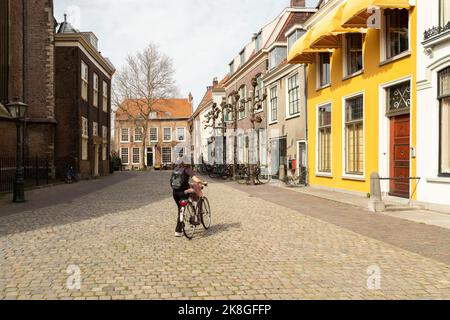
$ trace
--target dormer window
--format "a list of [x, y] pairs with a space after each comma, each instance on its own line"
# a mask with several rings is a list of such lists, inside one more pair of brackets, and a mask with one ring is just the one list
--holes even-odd
[[271, 50], [269, 54], [269, 70], [271, 70], [278, 66], [281, 62], [287, 59], [287, 49], [286, 47], [278, 46]]
[[306, 32], [305, 30], [301, 29], [296, 29], [293, 33], [288, 36], [288, 51], [290, 51], [297, 40], [301, 38]]
[[256, 35], [255, 40], [255, 51], [258, 52], [262, 49], [262, 32], [260, 32]]
[[240, 64], [241, 66], [245, 64], [245, 49], [241, 51], [240, 56]]
[[230, 68], [230, 75], [234, 73], [234, 61], [229, 64]]

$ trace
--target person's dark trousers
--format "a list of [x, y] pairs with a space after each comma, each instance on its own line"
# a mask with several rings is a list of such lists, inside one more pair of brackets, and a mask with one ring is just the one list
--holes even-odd
[[179, 233], [183, 232], [182, 228], [182, 224], [180, 221], [180, 214], [181, 210], [180, 201], [183, 200], [187, 200], [189, 196], [184, 193], [184, 191], [178, 190], [174, 190], [173, 193], [173, 197], [177, 205], [178, 209], [177, 222], [176, 229], [175, 231]]

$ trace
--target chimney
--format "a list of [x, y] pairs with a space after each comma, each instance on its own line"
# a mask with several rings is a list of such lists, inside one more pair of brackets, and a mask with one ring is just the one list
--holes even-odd
[[291, 0], [291, 7], [296, 8], [305, 8], [305, 0]]
[[213, 87], [218, 85], [218, 78], [216, 77], [214, 78], [213, 79]]
[[189, 93], [188, 99], [189, 103], [191, 103], [192, 105], [193, 99], [192, 93]]

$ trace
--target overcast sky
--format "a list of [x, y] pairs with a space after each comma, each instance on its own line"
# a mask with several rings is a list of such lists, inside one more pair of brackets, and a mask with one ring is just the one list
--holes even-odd
[[[99, 50], [112, 61], [116, 68], [120, 68], [126, 56], [140, 50], [151, 42], [158, 44], [163, 52], [169, 55], [173, 60], [176, 71], [176, 81], [182, 97], [186, 97], [190, 91], [194, 96], [195, 108], [214, 77], [222, 78], [228, 71], [228, 64], [258, 30], [273, 19], [289, 4], [291, 0], [55, 0], [55, 16], [59, 23], [63, 20], [63, 14], [67, 13], [71, 22], [82, 31], [92, 31], [99, 37]], [[307, 5], [311, 6], [317, 0], [309, 0]]]

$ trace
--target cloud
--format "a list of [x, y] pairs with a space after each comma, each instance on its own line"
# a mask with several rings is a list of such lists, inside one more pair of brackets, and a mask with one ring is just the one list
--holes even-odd
[[176, 81], [182, 95], [187, 97], [188, 93], [192, 91], [196, 104], [201, 100], [206, 88], [214, 77], [223, 77], [228, 71], [228, 64], [233, 58], [260, 28], [277, 16], [289, 4], [290, 0], [132, 0], [55, 0], [55, 17], [60, 23], [63, 19], [63, 14], [69, 12], [70, 6], [79, 7], [79, 22], [82, 31], [93, 31], [99, 37], [99, 50], [119, 68], [127, 55], [137, 52], [151, 42], [158, 44], [163, 52], [172, 57], [176, 70]]

